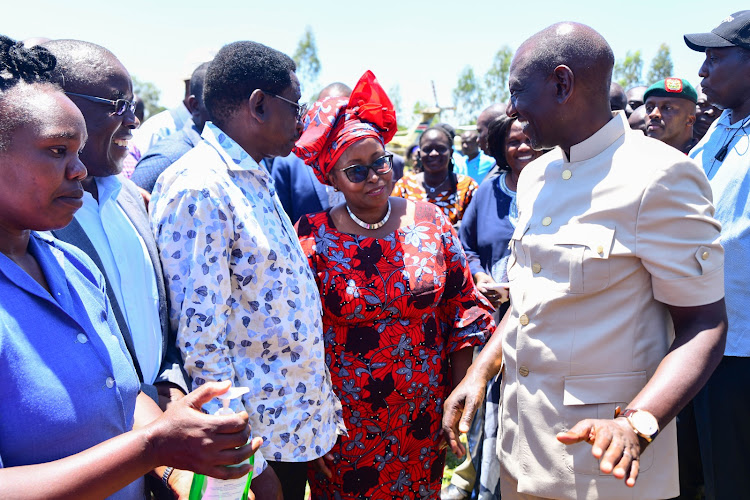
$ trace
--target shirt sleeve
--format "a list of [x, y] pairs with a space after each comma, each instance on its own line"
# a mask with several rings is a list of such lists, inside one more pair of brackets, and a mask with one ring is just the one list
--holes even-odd
[[150, 193], [153, 189], [157, 179], [161, 173], [173, 163], [169, 158], [161, 154], [146, 154], [137, 164], [130, 178], [138, 186]]
[[[220, 202], [224, 197], [202, 191], [183, 190], [170, 200], [161, 200], [166, 209], [157, 214], [161, 219], [152, 221], [155, 225], [155, 231], [171, 299], [170, 320], [177, 333], [177, 344], [184, 360], [184, 368], [192, 378], [194, 388], [208, 381], [235, 380], [235, 375], [226, 340], [230, 326], [228, 321], [232, 299], [229, 258], [234, 231], [231, 209]], [[212, 414], [220, 407], [217, 399], [204, 405], [204, 409]], [[231, 406], [235, 411], [241, 409], [238, 400], [234, 399]]]
[[476, 202], [468, 206], [464, 214], [459, 230], [459, 235], [469, 266], [472, 276], [479, 272], [485, 272], [481, 265], [479, 255], [476, 250], [478, 246], [477, 241], [477, 223], [478, 225]]
[[440, 306], [444, 309], [444, 316], [450, 324], [447, 342], [448, 352], [452, 353], [467, 347], [484, 344], [489, 338], [494, 328], [494, 322], [492, 316], [493, 307], [482, 294], [478, 292], [472, 279], [467, 260], [457, 234], [448, 220], [442, 213], [438, 213], [446, 271], [445, 289]]
[[705, 175], [698, 165], [686, 158], [657, 173], [643, 194], [637, 218], [636, 254], [651, 275], [654, 298], [666, 304], [684, 307], [691, 307], [713, 303], [724, 297], [723, 249], [720, 243], [721, 224], [714, 219], [711, 188]]

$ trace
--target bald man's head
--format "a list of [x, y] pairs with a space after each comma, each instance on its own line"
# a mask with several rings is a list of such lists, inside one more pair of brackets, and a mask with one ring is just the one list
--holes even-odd
[[[89, 184], [94, 177], [104, 177], [119, 174], [128, 153], [127, 143], [132, 137], [132, 131], [139, 123], [129, 103], [133, 100], [132, 80], [127, 70], [117, 58], [108, 50], [96, 44], [77, 40], [54, 40], [43, 44], [57, 59], [55, 74], [59, 83], [84, 116], [88, 133], [88, 140], [79, 157], [89, 171]], [[128, 101], [127, 105], [121, 106], [122, 100]]]
[[528, 136], [533, 148], [538, 150], [559, 146], [566, 150], [590, 136], [611, 119], [609, 93], [614, 57], [610, 46], [600, 34], [588, 26], [578, 23], [566, 22], [553, 25], [539, 32], [523, 42], [514, 56], [510, 66], [509, 85], [511, 100], [507, 110], [508, 116], [517, 118], [524, 126], [524, 133]]
[[537, 33], [523, 43], [519, 49], [527, 49], [525, 63], [531, 65], [531, 70], [547, 78], [559, 66], [564, 65], [571, 69], [576, 78], [576, 83], [591, 92], [595, 92], [599, 95], [608, 97], [614, 62], [614, 55], [608, 43], [598, 32], [586, 25], [572, 22], [561, 22], [553, 25]]
[[78, 40], [63, 39], [59, 40], [52, 40], [42, 45], [54, 54], [58, 61], [55, 71], [56, 79], [65, 91], [78, 92], [123, 69], [122, 65], [113, 53], [101, 46], [89, 42]]

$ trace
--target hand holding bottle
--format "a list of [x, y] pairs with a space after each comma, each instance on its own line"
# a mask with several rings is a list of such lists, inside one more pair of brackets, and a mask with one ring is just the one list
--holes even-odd
[[255, 453], [262, 443], [262, 438], [256, 438], [249, 442], [250, 430], [248, 423], [248, 415], [245, 411], [229, 415], [207, 415], [201, 412], [202, 405], [227, 391], [232, 384], [228, 381], [223, 382], [208, 382], [170, 406], [163, 416], [147, 426], [147, 442], [153, 454], [159, 458], [159, 464], [170, 465], [178, 469], [188, 470], [221, 479], [229, 479], [242, 477], [248, 474], [251, 466], [247, 463], [237, 467], [225, 467], [241, 463]]

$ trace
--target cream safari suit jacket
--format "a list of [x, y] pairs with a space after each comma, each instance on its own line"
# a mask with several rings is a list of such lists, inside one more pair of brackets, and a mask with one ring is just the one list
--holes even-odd
[[670, 423], [644, 452], [636, 488], [627, 488], [622, 480], [601, 473], [588, 443], [565, 446], [554, 437], [585, 418], [612, 418], [617, 405], [625, 407], [647, 383], [670, 346], [675, 334], [666, 305], [695, 306], [716, 302], [723, 297], [723, 250], [719, 243], [720, 225], [715, 219], [710, 186], [702, 169], [681, 152], [630, 129], [623, 113], [618, 113], [593, 136], [571, 148], [569, 160], [559, 148], [527, 166], [518, 184], [519, 222], [510, 244], [509, 278], [512, 307], [503, 342], [504, 368], [498, 450], [504, 468], [517, 482], [518, 493], [553, 499], [663, 499], [678, 495], [677, 445], [674, 421]]

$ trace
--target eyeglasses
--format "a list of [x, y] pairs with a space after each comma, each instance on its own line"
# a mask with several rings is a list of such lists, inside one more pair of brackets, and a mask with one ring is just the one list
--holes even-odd
[[93, 102], [112, 105], [115, 109], [114, 114], [121, 116], [129, 109], [131, 113], [135, 113], [136, 103], [123, 99], [112, 100], [104, 98], [87, 95], [71, 92], [64, 92], [68, 95], [76, 96]]
[[381, 176], [386, 174], [392, 170], [392, 164], [393, 154], [388, 153], [374, 161], [371, 165], [353, 165], [340, 170], [346, 175], [350, 182], [355, 183], [359, 183], [363, 182], [368, 178], [369, 170], [374, 171], [377, 175]]
[[272, 93], [266, 93], [271, 96], [279, 99], [288, 103], [296, 108], [296, 118], [299, 122], [305, 115], [307, 113], [308, 107], [307, 103], [301, 105], [283, 97]]

